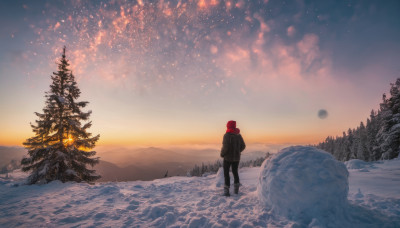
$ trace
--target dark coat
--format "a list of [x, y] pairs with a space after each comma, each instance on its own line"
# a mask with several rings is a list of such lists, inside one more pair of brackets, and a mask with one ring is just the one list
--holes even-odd
[[241, 135], [240, 134], [228, 133], [230, 132], [226, 133], [225, 134], [223, 138], [223, 145], [221, 151], [221, 155], [224, 159], [224, 160], [232, 162], [236, 161], [240, 161], [240, 157], [241, 153], [245, 148], [246, 146], [244, 141]]

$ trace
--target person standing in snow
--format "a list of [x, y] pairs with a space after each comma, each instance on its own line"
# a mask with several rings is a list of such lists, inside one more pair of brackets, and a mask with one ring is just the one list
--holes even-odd
[[225, 134], [223, 138], [223, 145], [221, 151], [221, 156], [224, 160], [223, 161], [224, 176], [225, 180], [224, 192], [224, 196], [230, 196], [229, 187], [230, 189], [230, 181], [229, 170], [232, 165], [232, 171], [234, 178], [234, 193], [238, 195], [240, 183], [238, 172], [238, 168], [240, 160], [241, 153], [246, 147], [244, 140], [240, 134], [240, 130], [236, 126], [236, 121], [231, 120], [227, 122], [227, 129]]

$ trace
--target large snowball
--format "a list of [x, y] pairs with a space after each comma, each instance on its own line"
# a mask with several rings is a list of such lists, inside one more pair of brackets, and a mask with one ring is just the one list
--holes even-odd
[[257, 190], [260, 199], [264, 206], [271, 209], [279, 214], [287, 217], [293, 219], [309, 220], [327, 213], [331, 213], [345, 208], [347, 204], [347, 196], [349, 187], [348, 182], [348, 172], [344, 164], [334, 159], [334, 157], [328, 153], [313, 147], [296, 146], [283, 149], [269, 160], [265, 161], [262, 166]]

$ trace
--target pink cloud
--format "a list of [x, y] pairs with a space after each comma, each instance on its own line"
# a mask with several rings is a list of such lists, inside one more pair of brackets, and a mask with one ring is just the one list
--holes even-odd
[[301, 59], [305, 67], [309, 67], [315, 59], [321, 57], [318, 44], [319, 40], [318, 36], [314, 34], [306, 34], [303, 38], [302, 40], [297, 43], [297, 48], [300, 54]]
[[296, 32], [296, 30], [294, 26], [292, 25], [288, 27], [287, 30], [287, 36], [292, 37], [293, 37]]
[[316, 78], [323, 79], [329, 77], [331, 62], [329, 57], [320, 52], [318, 35], [312, 34], [306, 34], [301, 40], [290, 45], [284, 43], [280, 41], [276, 41], [269, 48], [265, 48], [264, 44], [267, 37], [258, 37], [248, 43], [244, 43], [240, 45], [236, 42], [225, 45], [223, 54], [217, 61], [217, 65], [225, 71], [227, 76], [242, 80], [244, 85], [249, 88], [258, 90], [278, 84], [283, 85], [288, 82], [295, 86], [303, 85], [307, 89], [309, 84], [322, 82]]

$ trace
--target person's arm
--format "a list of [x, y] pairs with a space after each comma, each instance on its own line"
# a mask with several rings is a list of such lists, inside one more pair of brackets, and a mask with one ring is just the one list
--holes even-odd
[[223, 145], [221, 149], [221, 153], [220, 155], [222, 158], [226, 155], [228, 147], [228, 143], [227, 134], [225, 134], [223, 138]]
[[240, 138], [241, 145], [240, 152], [242, 152], [246, 147], [246, 146], [242, 136], [240, 135], [239, 134]]

